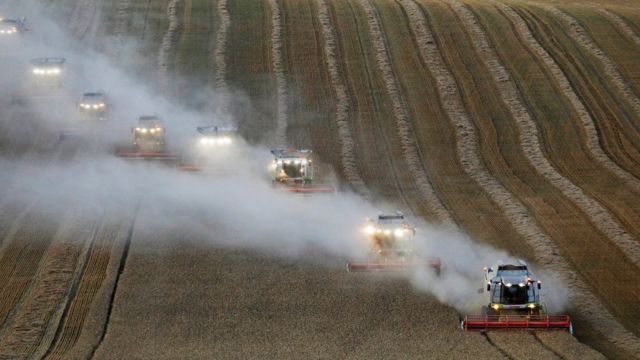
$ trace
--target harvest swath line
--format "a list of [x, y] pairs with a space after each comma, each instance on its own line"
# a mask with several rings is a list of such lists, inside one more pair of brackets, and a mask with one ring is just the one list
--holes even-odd
[[623, 94], [624, 99], [630, 104], [636, 113], [636, 115], [640, 115], [640, 100], [628, 84], [628, 81], [624, 78], [613, 59], [609, 56], [600, 48], [588, 34], [584, 27], [580, 26], [580, 22], [564, 11], [552, 6], [543, 6], [544, 9], [550, 12], [557, 18], [566, 24], [570, 25], [571, 31], [570, 35], [575, 39], [580, 46], [601, 62], [605, 71], [605, 74], [615, 86], [620, 93]]
[[337, 42], [335, 32], [335, 28], [330, 17], [328, 7], [325, 0], [315, 0], [318, 7], [317, 15], [321, 26], [322, 32], [322, 36], [324, 40], [324, 52], [325, 60], [328, 70], [331, 84], [334, 90], [337, 101], [334, 119], [337, 125], [340, 144], [341, 162], [345, 178], [351, 185], [355, 189], [363, 196], [369, 197], [370, 193], [361, 177], [357, 168], [355, 153], [355, 146], [350, 127], [348, 116], [351, 106], [351, 101], [346, 84], [342, 77], [343, 72], [338, 62], [337, 47]]
[[631, 39], [640, 47], [640, 38], [624, 19], [620, 16], [604, 8], [600, 8], [596, 10], [599, 12], [612, 22], [618, 29], [621, 32]]
[[[65, 304], [64, 312], [61, 316], [57, 326], [54, 340], [50, 342], [45, 354], [45, 358], [62, 359], [69, 357], [69, 353], [75, 349], [76, 345], [85, 329], [85, 324], [91, 311], [101, 311], [102, 307], [96, 300], [101, 290], [109, 286], [109, 283], [105, 281], [110, 263], [119, 255], [118, 246], [123, 237], [126, 239], [128, 228], [121, 225], [127, 224], [123, 217], [117, 215], [117, 220], [106, 221], [108, 215], [104, 215], [101, 226], [90, 243], [90, 249], [86, 252], [82, 268], [76, 275], [72, 289]], [[90, 339], [97, 342], [99, 338]]]
[[[588, 196], [582, 189], [578, 187], [568, 179], [558, 173], [555, 169], [550, 169], [555, 173], [553, 177], [547, 176], [554, 185], [564, 191], [562, 192], [584, 211], [583, 212], [588, 215], [597, 228], [616, 244], [635, 265], [640, 267], [640, 244], [626, 231], [621, 223], [615, 218], [613, 214], [598, 201]], [[557, 63], [553, 62], [548, 64], [550, 67]]]
[[110, 48], [113, 59], [117, 59], [120, 54], [123, 45], [125, 33], [127, 29], [127, 22], [129, 18], [130, 10], [130, 0], [117, 0], [115, 19], [114, 34], [114, 40], [115, 44]]
[[[405, 193], [398, 175], [397, 163], [391, 155], [391, 146], [386, 133], [382, 125], [382, 119], [380, 118], [381, 110], [381, 105], [375, 96], [370, 96], [375, 110], [375, 126], [383, 139], [385, 159], [389, 165], [388, 167], [391, 171], [396, 190], [405, 207], [415, 214], [416, 212], [408, 202], [408, 198]], [[366, 54], [362, 40], [357, 16], [350, 0], [346, 2], [356, 27], [355, 33], [358, 40], [359, 52], [362, 57], [362, 62], [366, 74], [367, 86], [369, 89], [373, 89], [372, 72], [365, 58]]]
[[117, 292], [120, 278], [125, 268], [128, 257], [130, 247], [135, 225], [138, 214], [142, 201], [138, 199], [138, 202], [133, 213], [133, 217], [127, 233], [123, 253], [121, 257], [115, 281], [110, 295], [106, 318], [103, 325], [98, 343], [93, 347], [89, 356], [90, 360], [94, 357], [96, 352], [102, 344], [108, 331], [111, 316], [114, 302]]
[[[463, 103], [458, 84], [452, 73], [452, 65], [445, 62], [442, 52], [442, 39], [435, 39], [426, 22], [425, 10], [412, 0], [402, 0], [398, 2], [403, 8], [409, 20], [416, 44], [426, 68], [438, 79], [437, 85], [441, 101], [440, 105], [445, 110], [457, 133], [458, 153], [464, 170], [491, 198], [503, 211], [516, 230], [530, 243], [537, 238], [544, 238], [548, 241], [552, 241], [550, 236], [539, 226], [529, 212], [529, 210], [489, 173], [479, 156], [478, 141], [478, 135]], [[497, 346], [489, 337], [485, 336], [491, 345], [498, 347], [503, 354], [507, 354], [508, 350]]]
[[[483, 54], [483, 61], [494, 77], [497, 86], [505, 102], [509, 107], [515, 120], [522, 128], [520, 132], [521, 142], [529, 160], [541, 174], [547, 174], [546, 171], [556, 172], [553, 168], [540, 172], [540, 167], [546, 163], [545, 169], [551, 166], [543, 155], [534, 153], [541, 153], [540, 146], [537, 139], [537, 131], [526, 109], [521, 101], [521, 96], [495, 50], [490, 44], [475, 14], [462, 3], [454, 0], [448, 0], [452, 10], [457, 14], [464, 25], [478, 53]], [[578, 274], [567, 265], [552, 240], [543, 238], [532, 241], [531, 246], [535, 249], [539, 262], [547, 268], [562, 275], [570, 291], [570, 295], [579, 313], [583, 314], [593, 327], [611, 342], [632, 354], [640, 353], [640, 341], [636, 336], [621, 325], [606, 309], [597, 297], [593, 295]]]
[[[61, 225], [51, 222], [41, 225], [44, 219], [37, 218], [32, 221], [25, 220], [38, 201], [34, 199], [17, 218], [18, 222], [6, 237], [12, 239], [0, 248], [0, 278], [2, 282], [0, 286], [0, 338], [3, 337], [15, 314], [23, 300], [28, 297], [34, 283], [34, 276], [38, 274], [43, 265], [44, 257], [52, 240], [51, 236], [46, 236], [45, 232], [50, 231], [50, 226], [59, 229]], [[73, 157], [78, 149], [77, 145], [71, 148], [71, 154], [65, 154], [62, 140], [58, 140], [54, 148], [54, 153], [47, 163], [43, 168], [47, 169], [66, 155]], [[38, 226], [36, 231], [30, 229], [34, 226]], [[28, 224], [30, 227], [24, 226]]]
[[386, 39], [380, 27], [380, 22], [377, 12], [369, 0], [357, 0], [367, 15], [369, 32], [373, 42], [378, 66], [388, 94], [393, 104], [393, 111], [397, 126], [398, 134], [403, 150], [403, 155], [408, 167], [414, 178], [420, 194], [431, 209], [437, 216], [439, 221], [446, 226], [453, 228], [457, 227], [451, 215], [435, 192], [423, 167], [423, 162], [418, 145], [412, 135], [414, 132], [411, 125], [407, 106], [399, 89], [398, 81], [391, 66]]
[[87, 234], [87, 227], [95, 229], [97, 224], [80, 213], [72, 210], [60, 227], [46, 253], [42, 268], [30, 289], [29, 294], [21, 303], [0, 341], [0, 351], [4, 356], [17, 357], [36, 356], [37, 349], [42, 343], [47, 341], [47, 331], [54, 316], [55, 310], [67, 295], [68, 284], [72, 281], [74, 271], [81, 255], [81, 250]]
[[170, 64], [169, 56], [175, 46], [176, 40], [176, 34], [179, 29], [179, 24], [177, 14], [177, 7], [180, 0], [171, 0], [168, 5], [167, 10], [167, 15], [169, 20], [169, 24], [164, 36], [158, 53], [157, 64], [159, 70], [160, 82], [162, 88], [165, 92], [169, 90], [169, 70]]
[[281, 147], [287, 147], [287, 130], [289, 113], [288, 110], [288, 100], [287, 82], [285, 74], [283, 53], [282, 26], [283, 21], [280, 6], [277, 0], [268, 0], [269, 7], [271, 12], [271, 52], [272, 70], [275, 76], [277, 92], [277, 99], [275, 142], [276, 146]]
[[215, 78], [216, 89], [219, 93], [220, 99], [220, 104], [216, 112], [219, 119], [225, 119], [229, 117], [230, 95], [229, 89], [226, 78], [227, 74], [226, 57], [227, 35], [231, 22], [230, 16], [227, 7], [227, 0], [218, 0], [217, 7], [220, 24], [216, 36], [216, 43], [214, 52]]
[[[634, 115], [624, 111], [624, 99], [617, 95], [618, 89], [610, 90], [599, 70], [588, 66], [589, 60], [579, 61], [580, 54], [575, 50], [566, 48], [557, 37], [553, 36], [550, 24], [529, 10], [522, 9], [517, 11], [526, 19], [535, 36], [545, 38], [548, 43], [548, 51], [553, 52], [564, 72], [568, 74], [574, 73], [572, 85], [578, 91], [583, 87], [581, 96], [585, 105], [589, 106], [594, 120], [604, 119], [598, 123], [599, 127], [600, 139], [608, 149], [610, 156], [616, 157], [616, 161], [626, 166], [628, 172], [632, 171], [636, 174], [630, 175], [625, 178], [629, 184], [638, 194], [640, 186], [638, 162], [640, 140], [637, 135], [637, 128], [632, 122]], [[609, 138], [614, 138], [614, 143], [608, 142]], [[616, 152], [624, 156], [616, 156]], [[567, 59], [563, 63], [562, 58]], [[573, 37], [570, 38], [573, 44]]]
[[[538, 56], [555, 79], [564, 95], [572, 105], [577, 115], [580, 119], [587, 138], [586, 141], [587, 146], [594, 158], [614, 174], [627, 182], [633, 188], [638, 192], [640, 188], [640, 181], [633, 175], [622, 168], [612, 159], [608, 156], [600, 145], [598, 129], [590, 112], [586, 109], [583, 98], [578, 95], [557, 61], [551, 55], [536, 39], [529, 25], [527, 25], [522, 16], [517, 13], [514, 9], [501, 3], [497, 3], [500, 11], [507, 18], [511, 21], [516, 32], [532, 53]], [[565, 52], [571, 61], [577, 63], [577, 60], [569, 53]], [[618, 136], [617, 140], [623, 150], [625, 148]], [[588, 76], [583, 76], [584, 81], [588, 82], [590, 81]], [[606, 118], [611, 118], [616, 117], [610, 113]], [[606, 109], [606, 103], [600, 106]], [[632, 155], [626, 154], [629, 158], [633, 159]], [[593, 90], [595, 85], [590, 85]], [[595, 99], [600, 99], [597, 95]]]
[[[98, 226], [96, 226], [88, 243], [88, 246], [80, 261], [81, 265], [75, 275], [66, 298], [64, 308], [59, 321], [53, 338], [43, 357], [46, 358], [59, 347], [61, 335], [66, 328], [70, 307], [76, 300], [77, 291], [82, 279], [85, 275], [88, 264], [93, 252], [98, 232], [100, 228], [105, 223], [104, 214], [103, 215]], [[77, 333], [81, 331], [82, 326], [77, 326]]]
[[464, 172], [478, 184], [481, 188], [502, 211], [511, 224], [519, 234], [528, 239], [545, 238], [551, 241], [549, 235], [542, 230], [531, 215], [526, 207], [489, 172], [479, 155], [478, 134], [465, 107], [456, 81], [449, 66], [443, 58], [442, 52], [427, 25], [425, 14], [415, 2], [410, 0], [400, 1], [409, 19], [419, 53], [425, 65], [425, 71], [431, 72], [433, 77], [438, 79], [437, 86], [441, 106], [445, 111], [449, 121], [455, 130], [456, 135], [457, 155]]

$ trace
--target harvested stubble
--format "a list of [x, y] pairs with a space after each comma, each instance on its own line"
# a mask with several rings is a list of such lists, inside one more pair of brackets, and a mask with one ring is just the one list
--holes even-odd
[[[523, 149], [529, 152], [527, 156], [532, 164], [536, 166], [538, 172], [545, 175], [549, 181], [553, 181], [557, 173], [542, 154], [535, 131], [535, 124], [525, 124], [531, 121], [531, 117], [521, 101], [521, 93], [516, 89], [515, 85], [499, 59], [495, 49], [491, 47], [482, 28], [477, 21], [476, 16], [463, 4], [456, 2], [452, 2], [455, 10], [468, 27], [475, 46], [483, 54], [486, 63], [496, 79], [496, 83], [501, 87], [500, 93], [505, 99], [505, 103], [510, 106], [517, 122], [527, 126], [520, 132], [521, 136], [525, 135]], [[568, 286], [573, 288], [571, 295], [578, 311], [583, 313], [585, 319], [589, 319], [592, 326], [600, 329], [600, 333], [616, 344], [630, 353], [635, 353], [639, 344], [634, 334], [621, 326], [611, 315], [603, 310], [603, 305], [591, 294], [586, 286], [573, 270], [561, 262], [553, 261], [546, 255], [553, 255], [547, 252], [538, 252], [539, 256], [543, 255], [547, 259], [543, 263], [549, 268], [558, 267], [556, 271], [568, 275]], [[588, 268], [582, 272], [589, 278], [595, 275]], [[618, 318], [628, 324], [626, 316]]]
[[70, 218], [61, 225], [59, 231], [48, 250], [40, 272], [35, 278], [29, 293], [24, 297], [16, 311], [11, 323], [4, 331], [0, 344], [0, 357], [20, 358], [34, 356], [40, 346], [50, 340], [47, 336], [47, 331], [54, 315], [60, 304], [67, 295], [69, 285], [77, 266], [84, 242], [90, 238], [92, 230], [92, 220], [76, 216]]
[[[422, 357], [426, 354], [456, 354], [457, 358], [468, 359], [499, 358], [500, 354], [479, 335], [459, 332], [457, 314], [427, 297], [415, 294], [408, 284], [389, 278], [354, 277], [340, 268], [322, 268], [248, 252], [216, 249], [198, 240], [198, 236], [186, 229], [165, 230], [162, 235], [149, 231], [136, 230], [127, 266], [121, 279], [109, 330], [103, 345], [96, 354], [97, 359], [118, 357], [141, 358], [174, 358], [187, 353], [194, 357], [251, 358], [295, 358], [315, 356], [349, 358], [391, 357], [401, 354], [408, 357]], [[140, 229], [148, 229], [151, 221], [139, 221]], [[175, 243], [176, 238], [193, 240]], [[234, 236], [216, 232], [216, 236]], [[127, 334], [145, 334], [134, 338]]]
[[329, 6], [325, 0], [316, 0], [317, 14], [318, 21], [322, 32], [323, 46], [323, 53], [331, 85], [336, 99], [335, 110], [333, 117], [337, 127], [337, 133], [340, 146], [340, 159], [339, 161], [343, 176], [357, 192], [364, 196], [369, 197], [370, 193], [361, 177], [356, 160], [354, 139], [352, 135], [349, 112], [352, 107], [352, 100], [348, 91], [347, 85], [344, 79], [344, 71], [339, 61], [341, 52], [339, 52], [335, 26], [331, 17]]
[[76, 291], [66, 300], [64, 317], [60, 318], [55, 329], [55, 337], [44, 352], [47, 359], [86, 358], [93, 348], [97, 346], [104, 330], [110, 294], [114, 287], [115, 278], [122, 255], [124, 241], [128, 234], [129, 228], [129, 221], [121, 214], [107, 214], [105, 220], [96, 233], [86, 258], [83, 268], [78, 270], [75, 287]]
[[[340, 169], [340, 156], [336, 150], [340, 145], [338, 138], [338, 129], [330, 114], [335, 102], [330, 86], [328, 70], [323, 59], [323, 47], [321, 35], [321, 31], [313, 1], [286, 0], [281, 3], [284, 21], [283, 38], [286, 56], [285, 63], [285, 71], [289, 80], [289, 103], [288, 110], [289, 114], [286, 133], [288, 144], [293, 147], [313, 149], [316, 159], [322, 159], [322, 164], [316, 160], [316, 172], [319, 182], [328, 182], [334, 174], [333, 169]], [[328, 162], [332, 167], [325, 166]]]

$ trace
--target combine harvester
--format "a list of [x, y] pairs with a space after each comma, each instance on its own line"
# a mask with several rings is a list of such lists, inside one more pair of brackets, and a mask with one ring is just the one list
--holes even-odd
[[438, 257], [422, 258], [415, 253], [413, 243], [415, 239], [416, 229], [407, 221], [401, 212], [392, 215], [386, 214], [379, 215], [376, 221], [369, 218], [363, 231], [371, 248], [369, 255], [366, 259], [352, 260], [347, 263], [347, 271], [352, 272], [383, 271], [399, 271], [423, 268], [432, 268], [438, 276], [441, 271], [441, 261]]
[[198, 136], [192, 145], [190, 153], [186, 159], [182, 159], [182, 164], [178, 167], [184, 171], [216, 173], [224, 172], [232, 166], [228, 166], [230, 156], [237, 153], [239, 148], [238, 144], [240, 140], [237, 133], [237, 127], [229, 126], [208, 126], [204, 127], [197, 127]]
[[177, 161], [179, 156], [168, 152], [166, 147], [165, 132], [165, 127], [159, 117], [155, 116], [140, 116], [137, 125], [131, 130], [133, 134], [132, 145], [116, 149], [116, 156], [127, 159], [136, 160], [150, 160]]
[[38, 58], [30, 60], [30, 76], [27, 82], [27, 86], [11, 97], [11, 105], [23, 105], [27, 103], [27, 100], [32, 103], [39, 103], [46, 104], [59, 101], [66, 96], [63, 90], [66, 59], [58, 57], [47, 57], [43, 58]]
[[309, 150], [283, 149], [270, 150], [274, 157], [271, 167], [273, 179], [273, 184], [280, 189], [295, 193], [307, 194], [328, 193], [335, 193], [335, 187], [328, 185], [314, 184], [314, 168], [311, 156], [313, 151]]
[[548, 315], [545, 305], [540, 299], [541, 281], [535, 279], [534, 275], [530, 272], [525, 262], [518, 260], [516, 264], [504, 264], [500, 263], [495, 267], [485, 268], [486, 291], [489, 295], [489, 304], [483, 308], [484, 315], [466, 315], [461, 324], [462, 330], [492, 331], [497, 330], [565, 330], [573, 335], [573, 327], [568, 315]]
[[104, 94], [100, 92], [87, 92], [82, 95], [82, 98], [78, 104], [77, 108], [80, 115], [81, 120], [86, 122], [93, 121], [105, 121], [109, 119], [110, 115], [110, 107]]
[[13, 38], [28, 31], [25, 18], [20, 19], [18, 20], [14, 19], [10, 19], [0, 18], [0, 39], [4, 40], [6, 39]]
[[82, 95], [82, 99], [77, 103], [78, 118], [79, 118], [69, 130], [60, 131], [60, 139], [79, 137], [93, 134], [97, 129], [101, 129], [101, 125], [109, 120], [110, 107], [104, 94], [99, 92], [87, 92]]

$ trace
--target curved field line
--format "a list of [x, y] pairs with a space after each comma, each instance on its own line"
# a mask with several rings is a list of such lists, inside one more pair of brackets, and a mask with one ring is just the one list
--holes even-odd
[[119, 260], [118, 270], [116, 275], [110, 295], [107, 309], [107, 313], [100, 331], [100, 336], [96, 344], [92, 348], [89, 356], [87, 357], [90, 359], [94, 358], [96, 352], [103, 343], [109, 328], [110, 320], [116, 295], [118, 290], [119, 281], [121, 276], [124, 271], [128, 259], [129, 251], [133, 235], [138, 214], [141, 207], [141, 200], [139, 200], [133, 212], [133, 217], [129, 225], [122, 254]]
[[570, 29], [569, 35], [584, 49], [591, 55], [599, 60], [603, 66], [605, 76], [610, 79], [611, 82], [623, 96], [624, 100], [630, 104], [636, 114], [640, 116], [640, 99], [634, 92], [624, 78], [613, 59], [606, 54], [595, 42], [588, 34], [586, 30], [581, 26], [577, 20], [565, 12], [553, 6], [541, 5], [540, 6], [565, 23], [569, 25]]
[[288, 98], [287, 83], [284, 68], [284, 60], [282, 51], [283, 47], [282, 20], [281, 10], [277, 0], [269, 0], [268, 3], [270, 8], [272, 25], [271, 30], [271, 56], [273, 71], [276, 80], [277, 94], [277, 110], [276, 119], [275, 144], [280, 147], [287, 147], [287, 136], [286, 136], [288, 124]]
[[325, 0], [315, 0], [318, 10], [317, 14], [322, 32], [322, 37], [324, 41], [324, 56], [330, 78], [330, 81], [335, 93], [337, 101], [335, 115], [335, 121], [338, 128], [338, 132], [340, 147], [341, 161], [344, 175], [348, 182], [363, 196], [368, 196], [369, 192], [364, 183], [359, 173], [355, 156], [355, 146], [351, 132], [348, 116], [351, 106], [351, 100], [348, 93], [347, 86], [342, 77], [343, 72], [338, 61], [337, 48], [337, 42], [334, 27], [329, 15], [329, 10]]
[[425, 16], [418, 4], [413, 0], [398, 0], [405, 9], [410, 22], [411, 29], [415, 35], [420, 55], [435, 79], [441, 105], [446, 112], [456, 134], [457, 153], [464, 172], [469, 176], [489, 195], [492, 200], [504, 213], [514, 228], [525, 238], [532, 239], [543, 237], [551, 241], [549, 236], [533, 218], [524, 204], [514, 196], [495, 178], [488, 171], [479, 155], [478, 133], [465, 107], [456, 81], [452, 73], [447, 66], [430, 30], [427, 25]]
[[368, 21], [369, 29], [375, 52], [377, 63], [388, 94], [393, 106], [393, 111], [404, 158], [417, 186], [418, 191], [429, 207], [443, 224], [450, 227], [456, 226], [449, 212], [436, 194], [424, 169], [417, 143], [413, 139], [414, 134], [408, 109], [400, 91], [397, 79], [392, 68], [385, 36], [382, 31], [379, 18], [377, 12], [369, 0], [358, 0], [358, 2], [365, 11]]
[[[522, 103], [521, 97], [496, 52], [490, 45], [486, 35], [475, 15], [463, 4], [455, 0], [447, 0], [453, 11], [459, 16], [468, 32], [471, 40], [479, 54], [483, 54], [482, 59], [494, 79], [499, 92], [517, 124], [520, 130], [519, 134], [523, 150], [529, 161], [537, 171], [558, 187], [565, 195], [573, 197], [574, 193], [568, 190], [576, 187], [557, 172], [543, 155], [539, 142], [537, 129], [527, 110]], [[575, 307], [576, 312], [580, 313], [593, 327], [612, 343], [633, 354], [640, 353], [640, 339], [621, 325], [606, 309], [599, 299], [591, 293], [587, 285], [577, 273], [567, 265], [552, 239], [546, 236], [533, 237], [526, 237], [531, 247], [535, 249], [535, 255], [541, 265], [560, 275], [570, 291], [569, 295]], [[566, 181], [571, 188], [563, 186]]]
[[179, 29], [179, 26], [177, 14], [177, 8], [179, 0], [171, 0], [168, 5], [167, 10], [167, 14], [169, 21], [169, 25], [164, 35], [159, 51], [157, 59], [157, 63], [159, 71], [159, 76], [160, 84], [163, 90], [167, 91], [169, 87], [169, 76], [168, 72], [169, 66], [169, 54], [172, 52], [176, 42], [176, 34]]
[[630, 26], [626, 23], [624, 19], [608, 10], [603, 8], [598, 8], [595, 10], [604, 16], [620, 30], [624, 34], [630, 38], [633, 42], [640, 46], [640, 38]]
[[[482, 31], [482, 43], [478, 43], [478, 48], [484, 50], [486, 55], [496, 56], [491, 63], [490, 69], [495, 78], [502, 97], [516, 120], [518, 127], [523, 150], [529, 161], [536, 169], [543, 176], [581, 209], [601, 232], [609, 238], [636, 266], [640, 267], [640, 243], [629, 234], [615, 217], [597, 201], [587, 195], [584, 191], [558, 172], [544, 154], [538, 135], [538, 130], [530, 114], [522, 102], [521, 97], [504, 66], [500, 63], [497, 55], [493, 49], [487, 50], [491, 48], [479, 24], [475, 23], [473, 32]], [[561, 71], [548, 55], [545, 64], [553, 68], [554, 64], [556, 69], [553, 73], [558, 76]], [[475, 20], [475, 16], [465, 7], [457, 7], [464, 12], [469, 12], [471, 19]], [[531, 46], [534, 39], [524, 37], [525, 41]], [[574, 92], [573, 97], [578, 102], [573, 105], [581, 106]], [[519, 28], [518, 33], [522, 36], [527, 35], [522, 33], [523, 29]], [[563, 85], [563, 91], [570, 91], [567, 87]], [[578, 113], [587, 114], [583, 107], [584, 112]], [[543, 48], [539, 47], [537, 53]], [[571, 96], [572, 91], [567, 94]]]
[[54, 339], [46, 353], [44, 358], [57, 359], [64, 359], [75, 346], [79, 339], [87, 317], [94, 305], [94, 301], [99, 291], [104, 285], [104, 281], [107, 277], [107, 272], [112, 253], [116, 243], [120, 238], [121, 226], [115, 226], [118, 230], [115, 236], [108, 230], [114, 225], [108, 221], [95, 236], [86, 254], [83, 271], [75, 281], [74, 287], [76, 291], [71, 294], [65, 306], [65, 310], [57, 329]]
[[230, 93], [226, 78], [227, 74], [226, 67], [226, 54], [227, 36], [228, 30], [231, 24], [231, 21], [227, 6], [227, 0], [218, 0], [217, 5], [217, 10], [219, 17], [220, 24], [216, 36], [216, 43], [214, 52], [215, 76], [216, 91], [218, 92], [220, 102], [216, 112], [218, 119], [223, 119], [227, 120], [222, 122], [228, 122], [229, 117], [230, 99]]
[[[596, 129], [593, 120], [569, 83], [569, 81], [555, 61], [533, 36], [529, 28], [522, 18], [509, 6], [495, 2], [514, 24], [519, 36], [527, 45], [544, 63], [560, 86], [563, 93], [569, 100], [582, 121], [583, 127], [587, 136], [587, 144], [593, 155], [598, 160], [610, 170], [621, 176], [626, 175], [626, 181], [635, 180], [629, 184], [638, 184], [640, 190], [640, 184], [635, 177], [621, 169], [606, 155], [600, 146]], [[545, 159], [546, 164], [541, 163], [540, 170], [544, 170], [547, 178], [582, 210], [591, 220], [597, 228], [622, 249], [635, 265], [640, 266], [640, 244], [628, 233], [614, 216], [597, 201], [589, 197], [579, 188], [552, 168], [550, 163]]]
[[[91, 224], [89, 228], [94, 227], [95, 223], [87, 219], [78, 218], [65, 222], [66, 226], [61, 227], [52, 244], [47, 250], [47, 254], [42, 269], [34, 280], [34, 285], [30, 295], [23, 302], [10, 325], [0, 341], [0, 356], [19, 357], [33, 356], [42, 342], [46, 341], [45, 336], [56, 310], [67, 294], [69, 284], [73, 278], [73, 274], [82, 251], [82, 244], [87, 235], [86, 224]], [[94, 230], [90, 228], [89, 233]]]
[[129, 17], [130, 9], [130, 0], [119, 0], [116, 7], [114, 34], [118, 45], [122, 45], [123, 38], [127, 29], [127, 21]]
[[[366, 86], [369, 92], [366, 92], [371, 102], [371, 107], [374, 111], [371, 118], [375, 123], [373, 131], [377, 131], [381, 136], [384, 158], [384, 162], [387, 164], [390, 171], [394, 189], [396, 190], [404, 206], [413, 214], [415, 213], [408, 200], [408, 196], [405, 194], [397, 168], [397, 161], [391, 154], [391, 146], [387, 135], [384, 129], [381, 118], [382, 110], [380, 101], [377, 97], [372, 95], [373, 83], [373, 79], [372, 70], [368, 63], [365, 47], [362, 37], [362, 33], [358, 19], [352, 2], [347, 1], [346, 6], [355, 24], [354, 34], [357, 39], [357, 50], [361, 60]], [[358, 93], [356, 82], [348, 75], [345, 79], [348, 84], [349, 93], [352, 94], [351, 98], [356, 100], [356, 104], [358, 97], [354, 94]]]
[[[489, 173], [479, 155], [478, 135], [473, 123], [465, 107], [456, 81], [451, 71], [446, 64], [444, 59], [427, 24], [426, 17], [419, 5], [413, 0], [398, 0], [408, 17], [411, 29], [415, 37], [420, 55], [435, 79], [441, 105], [445, 111], [455, 130], [458, 156], [463, 169], [490, 197], [495, 204], [500, 207], [516, 230], [530, 242], [534, 239], [543, 237], [550, 241], [550, 237], [537, 223], [528, 211], [527, 207], [515, 197]], [[512, 358], [510, 346], [502, 346], [487, 336], [486, 338], [489, 343], [499, 349], [507, 358]]]

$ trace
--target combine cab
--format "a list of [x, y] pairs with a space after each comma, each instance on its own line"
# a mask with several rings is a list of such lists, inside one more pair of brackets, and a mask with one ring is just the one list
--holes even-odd
[[165, 141], [165, 128], [162, 121], [157, 116], [141, 116], [138, 120], [137, 125], [132, 129], [133, 137], [132, 145], [125, 148], [120, 148], [116, 151], [116, 155], [123, 158], [135, 160], [155, 160], [176, 161], [178, 156], [167, 152]]
[[66, 58], [49, 57], [44, 58], [39, 58], [31, 60], [31, 66], [32, 80], [35, 86], [38, 87], [48, 89], [57, 89], [61, 88], [64, 82], [64, 67], [66, 62]]
[[273, 184], [290, 192], [306, 194], [321, 193], [335, 193], [335, 188], [329, 185], [323, 185], [315, 184], [314, 179], [314, 169], [311, 158], [312, 150], [298, 150], [290, 149], [286, 150], [278, 149], [270, 151], [274, 156], [272, 167]]
[[464, 330], [477, 330], [481, 331], [494, 330], [563, 330], [573, 333], [573, 327], [568, 315], [548, 315], [544, 304], [540, 300], [541, 281], [535, 279], [524, 261], [518, 261], [517, 264], [499, 264], [495, 267], [484, 269], [486, 285], [485, 289], [489, 296], [489, 305], [483, 308], [484, 315], [466, 315], [461, 325]]
[[225, 170], [225, 164], [228, 160], [233, 149], [237, 149], [237, 142], [240, 140], [237, 135], [237, 128], [230, 126], [208, 126], [206, 127], [197, 127], [198, 136], [193, 145], [191, 152], [187, 158], [183, 160], [183, 164], [179, 165], [181, 170], [198, 172], [203, 171], [219, 172]]
[[10, 39], [20, 35], [27, 31], [26, 22], [24, 18], [19, 20], [11, 19], [4, 19], [0, 18], [0, 40]]
[[109, 117], [109, 107], [104, 94], [96, 92], [88, 92], [83, 94], [82, 98], [77, 106], [79, 118], [79, 121], [75, 121], [71, 128], [60, 133], [60, 139], [71, 138], [92, 134], [97, 130], [101, 128], [100, 124], [106, 122]]
[[82, 120], [85, 121], [104, 121], [109, 119], [109, 106], [105, 96], [103, 93], [95, 92], [88, 92], [83, 94], [82, 99], [78, 104], [78, 111]]
[[414, 252], [413, 245], [416, 229], [408, 223], [402, 213], [398, 213], [393, 215], [379, 215], [376, 221], [367, 218], [367, 224], [363, 230], [367, 240], [370, 244], [371, 248], [368, 258], [364, 259], [354, 260], [347, 263], [347, 268], [349, 272], [383, 271], [394, 271], [421, 268], [432, 268], [439, 276], [441, 269], [441, 262], [439, 258], [421, 258]]
[[65, 68], [66, 59], [55, 57], [47, 57], [45, 58], [37, 58], [30, 61], [30, 76], [26, 84], [17, 90], [18, 92], [13, 94], [11, 98], [11, 104], [16, 105], [23, 105], [28, 101], [32, 103], [41, 103], [48, 104], [47, 102], [51, 100], [57, 100], [64, 95], [62, 90], [64, 82]]

